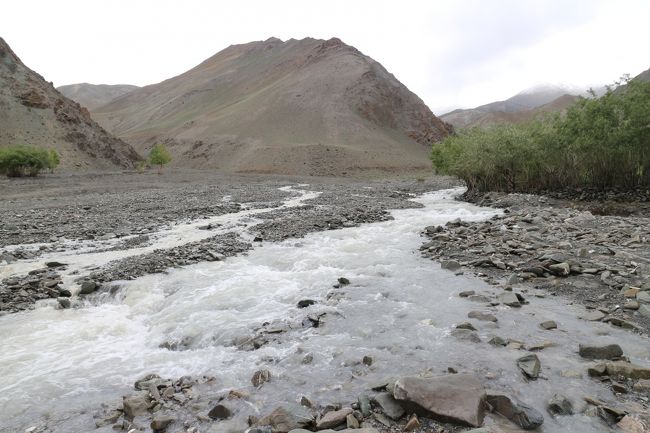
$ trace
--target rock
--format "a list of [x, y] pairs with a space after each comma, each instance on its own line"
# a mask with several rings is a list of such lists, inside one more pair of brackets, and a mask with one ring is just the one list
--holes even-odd
[[456, 374], [429, 378], [413, 377], [404, 377], [397, 380], [393, 393], [396, 400], [401, 401], [415, 409], [424, 411], [427, 415], [436, 419], [477, 427], [482, 426], [484, 415], [485, 391], [482, 385], [475, 376], [468, 374]]
[[316, 304], [316, 301], [309, 299], [303, 299], [305, 300], [301, 300], [297, 303], [297, 307], [303, 309], [301, 308], [306, 308], [312, 305]]
[[493, 315], [492, 314], [480, 311], [471, 311], [468, 313], [468, 317], [474, 319], [478, 320], [483, 321], [497, 322], [497, 318]]
[[467, 298], [469, 301], [476, 302], [486, 303], [490, 301], [490, 300], [487, 296], [481, 295], [472, 295]]
[[480, 337], [476, 332], [466, 329], [455, 329], [451, 331], [450, 335], [460, 340], [467, 341], [475, 343], [480, 343], [481, 341]]
[[264, 383], [270, 381], [271, 377], [271, 372], [268, 370], [259, 370], [257, 371], [256, 371], [251, 379], [251, 383], [256, 387], [260, 386]]
[[642, 304], [644, 305], [640, 305], [638, 311], [641, 316], [648, 318], [650, 318], [650, 305], [648, 305]]
[[588, 367], [588, 375], [591, 377], [599, 377], [605, 375], [607, 371], [607, 367], [606, 364], [600, 363], [602, 364], [598, 364]]
[[471, 323], [467, 322], [464, 322], [459, 324], [454, 328], [459, 329], [464, 329], [474, 331], [476, 331], [476, 329]]
[[613, 344], [601, 346], [595, 346], [579, 344], [579, 355], [584, 358], [593, 359], [605, 359], [609, 360], [623, 356], [623, 352], [620, 346], [616, 344]]
[[293, 430], [308, 427], [313, 423], [314, 418], [310, 411], [306, 408], [301, 406], [288, 406], [286, 407], [279, 407], [277, 408], [267, 416], [261, 418], [256, 424], [258, 426], [271, 426], [274, 433], [286, 433]]
[[530, 354], [525, 356], [521, 357], [516, 360], [517, 365], [524, 375], [526, 377], [533, 380], [538, 379], [541, 368], [541, 364], [536, 354]]
[[97, 288], [97, 284], [93, 281], [84, 281], [81, 285], [81, 287], [79, 293], [84, 295], [93, 293]]
[[409, 420], [404, 427], [404, 431], [408, 432], [411, 431], [415, 430], [421, 427], [421, 424], [416, 414], [413, 414], [410, 418]]
[[631, 287], [623, 291], [623, 293], [624, 297], [629, 298], [636, 298], [637, 295], [640, 291], [640, 289], [635, 287]]
[[338, 279], [338, 283], [342, 285], [348, 285], [350, 284], [350, 280], [347, 278], [343, 277], [339, 277]]
[[370, 404], [370, 400], [368, 396], [364, 394], [363, 394], [358, 397], [358, 399], [359, 409], [364, 417], [366, 417], [370, 415], [371, 408]]
[[470, 290], [468, 291], [463, 291], [459, 293], [459, 297], [466, 298], [470, 296], [475, 295], [475, 291], [474, 290]]
[[600, 321], [606, 317], [606, 314], [598, 310], [592, 310], [580, 316], [581, 319], [589, 321]]
[[45, 266], [49, 268], [55, 268], [60, 267], [67, 266], [67, 264], [56, 261], [45, 262]]
[[141, 415], [146, 414], [149, 408], [150, 404], [150, 399], [147, 392], [140, 392], [142, 393], [135, 394], [128, 396], [123, 397], [123, 409], [126, 419], [133, 420], [137, 416]]
[[566, 262], [562, 263], [552, 264], [548, 266], [548, 269], [556, 275], [565, 277], [569, 275], [571, 271], [571, 266], [567, 263]]
[[314, 356], [313, 353], [309, 352], [310, 353], [305, 354], [302, 360], [301, 361], [302, 364], [311, 364], [313, 361]]
[[550, 330], [555, 329], [557, 328], [557, 324], [555, 321], [549, 320], [551, 321], [547, 321], [540, 323], [540, 325], [543, 329]]
[[[377, 429], [370, 427], [366, 427], [362, 428], [354, 429], [347, 428], [349, 429], [337, 430], [337, 431], [329, 429], [319, 431], [319, 433], [380, 433]], [[290, 433], [313, 433], [312, 431], [303, 429], [296, 429], [289, 432]], [[253, 433], [252, 431], [248, 433]]]
[[508, 306], [513, 307], [520, 307], [521, 305], [519, 299], [514, 293], [505, 291], [499, 295], [498, 294], [497, 300], [501, 303]]
[[309, 408], [313, 408], [314, 406], [312, 402], [305, 396], [302, 396], [300, 401], [300, 405]]
[[636, 301], [634, 301], [630, 300], [632, 301], [628, 301], [623, 305], [623, 309], [632, 310], [637, 310], [640, 308], [640, 304]]
[[64, 309], [70, 308], [71, 304], [71, 300], [67, 297], [58, 297], [57, 300], [58, 304]]
[[633, 391], [641, 393], [650, 393], [650, 380], [646, 379], [639, 379], [633, 386]]
[[641, 291], [636, 295], [636, 299], [639, 303], [646, 304], [650, 304], [650, 291]]
[[461, 268], [461, 267], [460, 263], [454, 260], [445, 260], [441, 262], [441, 268], [444, 269], [452, 271], [456, 271]]
[[344, 408], [342, 409], [328, 412], [319, 419], [316, 424], [317, 429], [320, 430], [332, 428], [337, 427], [345, 423], [348, 415], [352, 414], [353, 410], [350, 408]]
[[212, 408], [208, 413], [208, 417], [212, 419], [216, 420], [229, 419], [232, 415], [231, 410], [222, 404], [218, 404]]
[[570, 400], [560, 394], [556, 394], [549, 400], [547, 409], [549, 413], [554, 416], [559, 415], [573, 415], [573, 406]]
[[162, 414], [156, 413], [154, 416], [150, 425], [151, 429], [155, 432], [159, 432], [163, 431], [172, 423], [177, 419], [169, 415]]
[[642, 420], [640, 416], [636, 415], [631, 415], [627, 414], [616, 424], [622, 431], [629, 433], [646, 433], [650, 431], [650, 420], [647, 416], [645, 420]]
[[370, 356], [367, 355], [362, 358], [362, 363], [367, 366], [371, 366], [373, 363], [373, 358]]
[[394, 420], [396, 420], [400, 418], [404, 415], [405, 411], [402, 407], [394, 398], [389, 392], [377, 394], [374, 398], [375, 403], [377, 404], [383, 413]]
[[498, 336], [494, 336], [487, 342], [490, 344], [494, 346], [506, 346], [507, 344], [507, 342], [502, 338]]
[[355, 414], [350, 414], [346, 416], [346, 427], [349, 429], [358, 429], [360, 426], [359, 422], [357, 419], [354, 415]]
[[148, 374], [143, 377], [139, 379], [134, 383], [134, 387], [136, 390], [147, 391], [149, 390], [151, 384], [153, 384], [161, 380], [160, 376], [156, 374]]
[[487, 395], [487, 403], [492, 407], [492, 411], [497, 413], [503, 416], [525, 430], [531, 430], [541, 426], [544, 420], [543, 415], [535, 409], [521, 402], [512, 399], [503, 395]]
[[648, 368], [633, 364], [622, 361], [615, 361], [606, 363], [606, 371], [609, 376], [615, 377], [620, 376], [632, 379], [650, 379], [650, 368]]

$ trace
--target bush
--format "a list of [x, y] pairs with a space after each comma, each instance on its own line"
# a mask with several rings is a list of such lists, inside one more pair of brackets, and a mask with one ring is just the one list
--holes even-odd
[[57, 153], [53, 150], [48, 151], [47, 149], [25, 146], [13, 146], [0, 149], [0, 172], [10, 177], [35, 176], [39, 174], [42, 169], [54, 169], [59, 163], [59, 158]]
[[164, 165], [168, 164], [171, 160], [171, 156], [166, 148], [163, 144], [155, 144], [149, 154], [149, 160], [150, 164], [159, 166], [159, 172], [161, 172]]
[[609, 91], [600, 98], [582, 98], [563, 114], [552, 115], [519, 125], [502, 125], [481, 129], [475, 128], [461, 131], [433, 147], [431, 157], [436, 172], [458, 176], [464, 180], [470, 190], [534, 192], [584, 187], [633, 189], [639, 187], [650, 187], [650, 82], [628, 81], [623, 90]]

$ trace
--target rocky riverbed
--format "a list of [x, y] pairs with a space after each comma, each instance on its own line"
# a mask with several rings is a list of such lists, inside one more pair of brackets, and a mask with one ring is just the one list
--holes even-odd
[[[229, 212], [174, 219], [147, 234], [134, 231], [99, 240], [67, 235], [54, 247], [23, 258], [16, 251], [32, 251], [31, 246], [3, 247], [14, 259], [2, 268], [33, 269], [10, 277], [4, 289], [58, 298], [25, 305], [26, 310], [0, 317], [0, 332], [4, 337], [0, 363], [5, 369], [5, 382], [0, 388], [1, 432], [62, 432], [108, 431], [298, 433], [317, 431], [402, 432], [513, 432], [527, 430], [554, 432], [646, 431], [649, 427], [650, 349], [640, 311], [644, 301], [644, 262], [647, 225], [642, 218], [598, 217], [532, 196], [495, 196], [490, 204], [504, 211], [478, 207], [452, 199], [459, 190], [419, 195], [452, 184], [446, 179], [386, 182], [251, 178], [227, 194], [226, 179], [215, 176], [211, 202], [229, 203]], [[191, 185], [161, 187], [174, 203], [207, 182], [204, 178]], [[48, 194], [33, 190], [14, 195], [16, 209], [36, 198], [49, 202]], [[265, 190], [253, 201], [236, 201], [234, 190]], [[612, 307], [616, 299], [638, 302], [639, 310]], [[129, 198], [128, 187], [119, 184], [111, 199]], [[580, 281], [598, 282], [580, 291]], [[614, 255], [596, 246], [614, 248]]]

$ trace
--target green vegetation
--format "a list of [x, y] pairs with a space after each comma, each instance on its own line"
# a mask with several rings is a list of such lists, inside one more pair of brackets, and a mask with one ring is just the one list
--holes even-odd
[[147, 168], [147, 162], [145, 161], [138, 161], [135, 165], [135, 167], [138, 173], [144, 173]]
[[153, 146], [150, 152], [148, 160], [149, 160], [150, 164], [159, 166], [159, 173], [161, 172], [164, 165], [168, 164], [171, 160], [171, 156], [166, 148], [163, 144], [157, 144]]
[[481, 129], [476, 128], [464, 130], [433, 147], [431, 157], [436, 172], [457, 176], [464, 180], [470, 190], [533, 192], [582, 187], [633, 189], [639, 187], [650, 187], [650, 82], [626, 80], [626, 87], [614, 91], [610, 90], [600, 98], [582, 98], [562, 114], [556, 114], [521, 125], [504, 125]]
[[12, 146], [0, 149], [0, 172], [9, 177], [36, 176], [44, 169], [49, 169], [52, 171], [59, 165], [60, 161], [58, 153], [54, 150], [25, 146]]

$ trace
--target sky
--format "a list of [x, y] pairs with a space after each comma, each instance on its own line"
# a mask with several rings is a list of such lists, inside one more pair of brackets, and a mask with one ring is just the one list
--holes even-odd
[[283, 39], [310, 37], [323, 38], [338, 37], [381, 63], [411, 90], [421, 97], [436, 114], [505, 99], [523, 90], [539, 84], [559, 84], [582, 87], [597, 86], [613, 82], [625, 73], [635, 75], [650, 67], [648, 44], [650, 40], [650, 0], [482, 0], [430, 1], [332, 0], [325, 2], [282, 0], [267, 1], [146, 0], [21, 0], [3, 2], [0, 34], [26, 65], [42, 75], [56, 86], [82, 82], [98, 84], [153, 84], [184, 72], [229, 45], [276, 37]]

